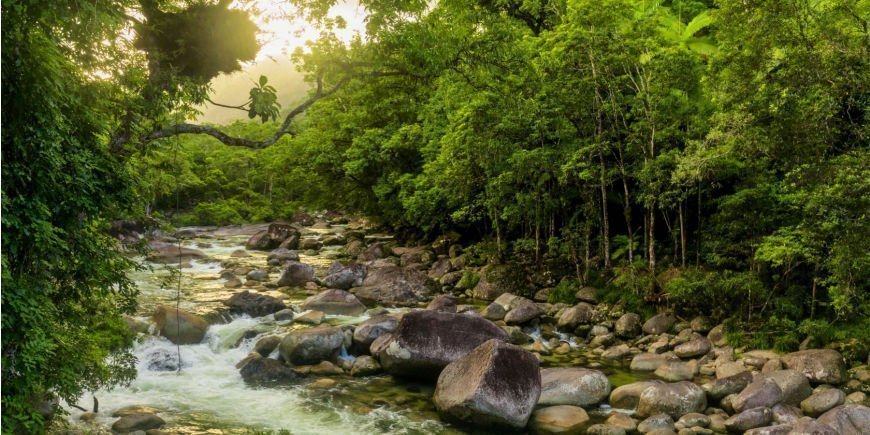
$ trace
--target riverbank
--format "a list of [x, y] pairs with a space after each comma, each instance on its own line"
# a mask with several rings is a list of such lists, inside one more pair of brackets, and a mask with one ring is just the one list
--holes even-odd
[[[286, 429], [295, 433], [461, 433], [467, 430], [614, 433], [659, 429], [708, 433], [776, 426], [771, 432], [826, 425], [847, 434], [843, 421], [869, 425], [866, 394], [870, 383], [866, 366], [850, 369], [834, 350], [811, 350], [786, 355], [727, 346], [720, 326], [703, 317], [683, 321], [665, 312], [647, 319], [620, 306], [598, 303], [593, 292], [581, 288], [574, 304], [547, 304], [545, 291], [531, 292], [504, 266], [473, 267], [460, 245], [444, 237], [427, 246], [399, 246], [390, 235], [371, 233], [362, 224], [318, 220], [305, 225], [256, 225], [216, 228], [183, 228], [172, 237], [158, 234], [146, 263], [153, 267], [134, 276], [142, 291], [139, 316], [128, 321], [140, 335], [134, 351], [140, 375], [130, 386], [96, 393], [102, 406], [98, 413], [73, 411], [69, 419], [83, 432], [147, 428], [118, 422], [143, 422], [154, 433], [240, 433]], [[503, 376], [451, 381], [475, 386], [458, 408], [450, 396], [459, 394], [439, 372], [456, 363], [480, 369], [501, 359], [504, 366], [523, 360], [522, 369]], [[166, 284], [171, 270], [162, 262], [175, 262], [180, 254], [182, 276], [180, 306], [186, 325], [173, 329], [176, 286]], [[490, 339], [513, 344], [506, 351], [484, 346]], [[178, 332], [188, 327], [194, 339], [184, 341]], [[84, 396], [79, 406], [90, 410], [92, 398]]]

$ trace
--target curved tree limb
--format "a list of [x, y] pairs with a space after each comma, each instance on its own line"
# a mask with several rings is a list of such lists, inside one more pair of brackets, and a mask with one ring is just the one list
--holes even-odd
[[141, 139], [142, 143], [146, 143], [159, 139], [182, 134], [203, 134], [211, 136], [223, 143], [230, 146], [238, 146], [258, 149], [265, 148], [275, 143], [285, 135], [293, 134], [290, 127], [295, 118], [306, 111], [309, 107], [322, 98], [332, 95], [353, 78], [366, 75], [375, 75], [379, 76], [392, 75], [398, 75], [398, 73], [369, 73], [347, 76], [343, 78], [329, 89], [324, 90], [323, 81], [323, 70], [317, 74], [315, 91], [312, 96], [291, 110], [285, 117], [280, 128], [270, 137], [260, 141], [236, 137], [227, 134], [212, 126], [183, 123], [170, 126], [144, 135]]

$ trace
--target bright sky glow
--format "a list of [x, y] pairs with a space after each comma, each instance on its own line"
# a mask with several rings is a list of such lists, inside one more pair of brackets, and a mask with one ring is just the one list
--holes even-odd
[[[255, 21], [260, 29], [261, 48], [255, 61], [244, 67], [242, 71], [217, 77], [212, 82], [213, 93], [212, 99], [223, 104], [238, 105], [247, 100], [248, 92], [260, 75], [266, 75], [271, 83], [278, 91], [279, 101], [284, 108], [303, 97], [308, 88], [290, 60], [290, 56], [297, 47], [304, 47], [306, 41], [315, 40], [319, 37], [319, 30], [302, 19], [296, 17], [296, 9], [285, 0], [254, 0], [250, 1], [237, 1], [232, 7], [251, 11]], [[347, 23], [345, 29], [337, 29], [336, 33], [342, 40], [349, 41], [356, 33], [364, 34], [365, 22], [365, 13], [355, 0], [341, 0], [330, 12], [330, 17], [341, 16]], [[213, 123], [226, 123], [234, 120], [247, 118], [245, 112], [208, 105], [200, 109], [204, 112], [198, 120]]]

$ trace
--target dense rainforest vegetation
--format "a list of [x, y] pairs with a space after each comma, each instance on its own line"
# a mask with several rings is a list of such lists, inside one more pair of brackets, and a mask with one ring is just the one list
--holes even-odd
[[123, 273], [134, 265], [116, 251], [106, 232], [111, 219], [170, 216], [176, 224], [228, 224], [286, 219], [299, 209], [343, 211], [365, 216], [421, 241], [454, 231], [483, 262], [518, 262], [531, 272], [550, 271], [564, 289], [593, 284], [608, 297], [647, 310], [656, 305], [731, 320], [736, 339], [783, 349], [794, 349], [808, 336], [819, 346], [833, 343], [852, 359], [868, 358], [870, 257], [868, 250], [870, 195], [870, 3], [866, 0], [527, 0], [361, 1], [368, 15], [366, 34], [346, 43], [334, 35], [343, 20], [327, 17], [332, 0], [291, 0], [305, 17], [322, 28], [321, 38], [293, 56], [314, 88], [301, 102], [278, 102], [266, 77], [256, 84], [242, 109], [255, 119], [218, 127], [186, 122], [209, 97], [208, 81], [256, 55], [255, 29], [243, 12], [227, 8], [228, 3], [102, 0], [89, 4], [3, 0], [3, 212], [3, 431], [39, 431], [43, 423], [34, 406], [51, 395], [70, 401], [85, 390], [131, 378], [132, 368], [120, 313], [132, 311], [136, 293]]

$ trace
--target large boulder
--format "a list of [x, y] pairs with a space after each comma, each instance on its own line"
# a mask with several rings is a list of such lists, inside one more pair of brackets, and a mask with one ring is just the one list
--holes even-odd
[[537, 434], [582, 434], [590, 422], [590, 418], [584, 409], [578, 406], [562, 405], [540, 408], [533, 412], [529, 425], [533, 432]]
[[754, 380], [750, 371], [743, 371], [736, 374], [713, 380], [703, 385], [702, 388], [711, 399], [718, 400], [723, 398], [728, 395], [740, 393], [748, 385]]
[[148, 261], [160, 263], [181, 263], [195, 259], [203, 259], [208, 258], [206, 254], [196, 249], [161, 243], [161, 244], [151, 244], [152, 250], [145, 256]]
[[808, 378], [811, 383], [818, 384], [824, 383], [831, 384], [841, 384], [848, 380], [847, 366], [841, 354], [835, 350], [831, 349], [812, 349], [808, 350], [800, 351], [784, 355], [781, 359], [786, 368], [796, 370], [802, 373]]
[[173, 307], [162, 305], [157, 307], [152, 319], [156, 324], [158, 333], [167, 338], [174, 343], [182, 345], [200, 343], [205, 335], [209, 325], [207, 321], [201, 317], [181, 310], [177, 310]]
[[747, 409], [759, 407], [771, 407], [783, 400], [783, 392], [776, 382], [770, 379], [760, 379], [750, 384], [731, 401], [732, 406], [736, 412], [741, 412]]
[[646, 334], [659, 334], [667, 332], [673, 327], [676, 322], [676, 318], [672, 314], [662, 313], [663, 314], [658, 314], [652, 317], [645, 322], [642, 327], [642, 331]]
[[295, 365], [315, 364], [325, 360], [335, 360], [341, 350], [344, 340], [344, 334], [340, 328], [325, 325], [316, 327], [292, 331], [283, 338], [279, 346], [279, 353], [285, 361]]
[[369, 319], [359, 324], [354, 330], [353, 339], [354, 350], [359, 353], [364, 353], [368, 352], [371, 345], [378, 337], [393, 332], [396, 328], [398, 324], [398, 317], [391, 315], [380, 315]]
[[581, 302], [572, 307], [563, 310], [559, 316], [557, 322], [557, 327], [563, 330], [571, 331], [578, 326], [582, 324], [587, 324], [593, 322], [594, 311], [593, 307], [587, 303]]
[[353, 295], [344, 290], [336, 289], [326, 290], [308, 298], [304, 303], [302, 307], [306, 310], [315, 310], [320, 311], [326, 314], [354, 316], [360, 315], [366, 311], [366, 307]]
[[481, 272], [480, 279], [473, 290], [474, 297], [478, 299], [489, 300], [493, 300], [504, 293], [523, 294], [528, 293], [528, 287], [526, 275], [520, 266], [515, 264], [498, 264], [485, 267]]
[[300, 257], [297, 251], [285, 248], [277, 248], [270, 252], [267, 257], [267, 262], [271, 265], [280, 265], [290, 261], [299, 261]]
[[505, 426], [519, 429], [525, 427], [541, 393], [541, 382], [538, 360], [533, 354], [521, 348], [498, 339], [490, 339], [463, 356], [446, 366], [439, 376], [433, 398], [436, 408], [448, 418], [483, 426]]
[[528, 322], [544, 314], [543, 310], [537, 304], [530, 300], [519, 296], [511, 305], [511, 309], [507, 313], [504, 318], [505, 322], [510, 325], [516, 325]]
[[294, 247], [282, 246], [282, 242], [294, 235], [298, 242], [299, 233], [297, 229], [287, 224], [274, 223], [269, 225], [268, 229], [259, 232], [253, 235], [246, 243], [246, 249], [251, 250], [270, 250], [280, 247], [292, 249]]
[[324, 285], [329, 288], [348, 290], [353, 287], [362, 286], [367, 274], [367, 268], [365, 265], [353, 262], [336, 262], [331, 265], [327, 271], [327, 275], [323, 280]]
[[743, 433], [751, 429], [768, 425], [772, 420], [772, 413], [769, 407], [756, 407], [747, 409], [732, 416], [725, 421], [726, 428], [731, 432]]
[[641, 334], [642, 330], [641, 319], [639, 315], [635, 313], [626, 313], [618, 319], [615, 325], [615, 332], [617, 336], [624, 338], [634, 338]]
[[614, 408], [625, 409], [633, 409], [637, 407], [639, 400], [641, 394], [648, 388], [655, 385], [664, 385], [663, 381], [653, 380], [651, 381], [642, 381], [624, 385], [613, 389], [610, 395], [609, 400], [610, 405]]
[[828, 388], [814, 393], [809, 397], [803, 400], [800, 404], [801, 409], [806, 416], [817, 417], [829, 410], [844, 403], [846, 396], [843, 391], [835, 388]]
[[707, 354], [712, 348], [710, 341], [706, 338], [702, 336], [697, 336], [689, 341], [679, 345], [674, 348], [674, 353], [681, 358], [686, 358], [699, 357]]
[[370, 268], [362, 286], [350, 290], [365, 303], [378, 303], [403, 306], [414, 305], [429, 298], [433, 292], [434, 284], [425, 273], [417, 270], [407, 269], [392, 265], [376, 268]]
[[290, 382], [298, 378], [294, 371], [277, 360], [266, 357], [259, 354], [253, 354], [242, 362], [240, 369], [240, 374], [245, 382], [256, 384], [269, 384]]
[[674, 383], [653, 384], [642, 392], [639, 397], [637, 409], [637, 414], [642, 417], [647, 417], [658, 414], [667, 414], [676, 419], [691, 412], [703, 412], [707, 405], [705, 393], [700, 387], [688, 380]]
[[246, 290], [235, 294], [223, 303], [230, 308], [231, 312], [247, 314], [253, 317], [259, 317], [269, 315], [286, 308], [284, 302], [274, 297], [258, 293], [253, 293]]
[[860, 404], [848, 404], [838, 406], [828, 411], [819, 417], [817, 421], [832, 428], [840, 435], [849, 435], [870, 434], [870, 408]]
[[285, 269], [277, 282], [278, 286], [301, 287], [314, 280], [314, 268], [310, 265], [295, 261], [288, 261]]
[[779, 370], [762, 374], [759, 378], [766, 379], [770, 379], [777, 383], [783, 394], [782, 402], [787, 404], [796, 405], [812, 394], [812, 389], [807, 378], [801, 373], [795, 370], [785, 369], [787, 370]]
[[588, 406], [600, 403], [606, 399], [610, 393], [611, 387], [609, 380], [601, 371], [577, 367], [558, 367], [541, 369], [541, 394], [538, 404], [543, 405], [565, 405]]
[[122, 417], [112, 425], [112, 432], [120, 434], [125, 434], [140, 431], [145, 431], [153, 429], [159, 429], [165, 425], [165, 421], [157, 415], [150, 413], [139, 413], [137, 414], [133, 414]]
[[493, 323], [480, 317], [432, 311], [416, 311], [404, 315], [390, 338], [382, 344], [376, 355], [385, 371], [395, 375], [420, 378], [435, 378], [447, 364], [457, 360], [486, 341], [492, 339], [508, 341], [508, 334]]
[[449, 294], [443, 294], [436, 297], [427, 305], [426, 309], [429, 310], [447, 312], [452, 313], [456, 312], [456, 305], [457, 300], [456, 296]]

